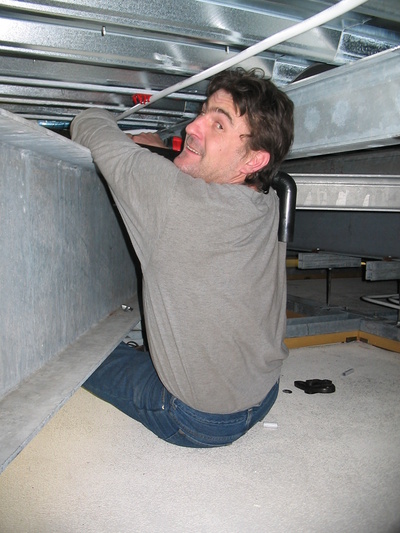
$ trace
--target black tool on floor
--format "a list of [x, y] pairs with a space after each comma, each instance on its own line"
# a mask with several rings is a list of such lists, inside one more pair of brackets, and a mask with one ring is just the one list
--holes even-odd
[[334, 385], [331, 380], [323, 379], [324, 380], [318, 379], [311, 379], [304, 381], [295, 381], [294, 384], [297, 388], [304, 390], [304, 392], [308, 394], [323, 393], [333, 393], [336, 389]]

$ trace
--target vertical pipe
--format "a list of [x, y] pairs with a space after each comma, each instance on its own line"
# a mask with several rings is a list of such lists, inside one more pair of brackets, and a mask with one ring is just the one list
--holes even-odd
[[294, 234], [295, 215], [296, 205], [297, 187], [293, 177], [282, 171], [278, 171], [272, 181], [271, 186], [276, 190], [279, 200], [279, 218], [278, 241], [287, 243], [292, 241]]

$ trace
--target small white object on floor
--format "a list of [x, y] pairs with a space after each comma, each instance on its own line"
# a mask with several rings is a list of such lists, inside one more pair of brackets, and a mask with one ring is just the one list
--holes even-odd
[[278, 424], [275, 422], [264, 422], [263, 425], [263, 427], [270, 429], [276, 429], [278, 428]]

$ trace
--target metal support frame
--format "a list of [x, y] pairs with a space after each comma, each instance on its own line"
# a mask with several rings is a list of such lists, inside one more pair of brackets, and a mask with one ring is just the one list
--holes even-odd
[[335, 254], [323, 253], [317, 252], [319, 253], [298, 253], [298, 269], [326, 269], [326, 303], [327, 307], [330, 307], [330, 303], [332, 280], [332, 269], [337, 268], [359, 268], [361, 265], [361, 258]]
[[397, 280], [397, 294], [388, 294], [368, 296], [362, 296], [361, 299], [370, 303], [398, 310], [397, 317], [396, 326], [400, 328], [400, 261], [374, 261], [366, 263], [366, 279], [370, 281], [387, 280]]
[[[398, 295], [384, 295], [390, 305], [384, 305], [385, 309], [380, 312], [362, 313], [341, 307], [327, 307], [316, 301], [306, 299], [288, 294], [287, 309], [293, 312], [295, 316], [288, 318], [286, 336], [289, 346], [296, 346], [296, 339], [300, 339], [300, 345], [324, 344], [323, 337], [329, 342], [347, 342], [358, 339], [393, 351], [400, 352], [400, 331], [398, 319], [396, 324], [396, 314], [393, 309], [398, 309]], [[335, 254], [313, 253], [299, 254], [299, 266], [305, 265], [309, 268], [317, 268], [336, 265], [341, 266], [350, 266], [352, 259], [357, 267], [358, 258]], [[367, 265], [367, 279], [376, 280], [391, 280], [395, 276], [400, 276], [400, 261], [369, 261]], [[377, 300], [370, 302], [382, 305]], [[398, 283], [398, 292], [400, 288]]]

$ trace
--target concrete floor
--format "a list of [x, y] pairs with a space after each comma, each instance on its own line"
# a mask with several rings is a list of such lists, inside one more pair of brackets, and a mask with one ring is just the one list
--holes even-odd
[[[283, 367], [281, 389], [291, 389], [291, 394], [282, 392], [266, 420], [279, 424], [277, 429], [266, 429], [261, 422], [238, 442], [227, 448], [207, 450], [180, 449], [162, 442], [137, 423], [80, 388], [69, 401], [8, 467], [0, 477], [0, 533], [211, 533], [304, 533], [398, 533], [400, 529], [400, 355], [364, 344], [356, 343], [294, 349]], [[293, 381], [312, 378], [331, 378], [337, 389], [333, 394], [308, 395], [293, 386]], [[355, 371], [345, 377], [341, 374], [351, 367]]]
[[[265, 421], [277, 423], [277, 429], [265, 428], [261, 422], [239, 441], [226, 448], [206, 450], [182, 449], [163, 443], [139, 424], [82, 389], [78, 390], [65, 405], [0, 475], [0, 533], [289, 533], [400, 533], [400, 354], [357, 342], [292, 349], [283, 367], [280, 396]], [[360, 301], [360, 294], [378, 294], [396, 289], [394, 284], [370, 284], [352, 278], [332, 281], [332, 305], [340, 305], [364, 313], [379, 312], [379, 307]], [[304, 280], [293, 279], [288, 281], [288, 292], [321, 303], [325, 302], [325, 283], [324, 279]], [[294, 380], [329, 378], [336, 384], [336, 393], [309, 395], [294, 387]], [[140, 331], [131, 335], [140, 342]], [[348, 369], [355, 370], [346, 376], [341, 375]]]

